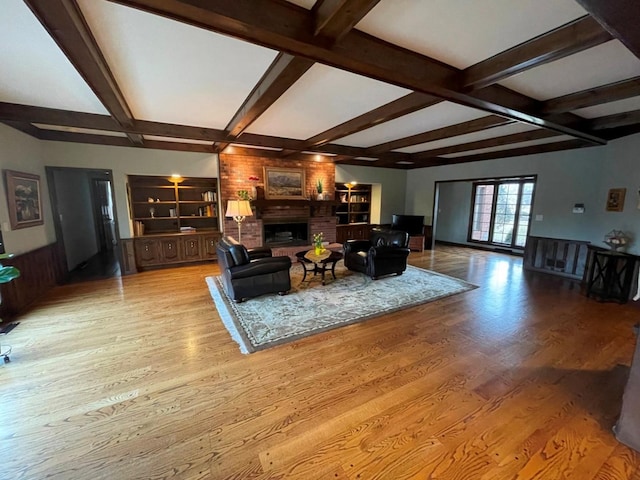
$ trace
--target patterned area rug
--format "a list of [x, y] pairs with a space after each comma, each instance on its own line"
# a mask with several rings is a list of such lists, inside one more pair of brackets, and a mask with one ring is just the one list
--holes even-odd
[[478, 287], [464, 281], [423, 269], [409, 266], [403, 275], [386, 277], [373, 281], [368, 276], [347, 270], [341, 260], [336, 267], [336, 280], [329, 281], [322, 287], [318, 275], [301, 283], [302, 271], [300, 265], [294, 265], [291, 270], [292, 289], [287, 296], [265, 295], [236, 304], [225, 293], [219, 277], [207, 277], [206, 280], [216, 307], [225, 326], [243, 353], [250, 353], [331, 329], [467, 291]]

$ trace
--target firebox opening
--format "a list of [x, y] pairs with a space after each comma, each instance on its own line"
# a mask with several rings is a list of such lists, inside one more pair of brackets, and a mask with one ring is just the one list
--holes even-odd
[[292, 221], [294, 220], [280, 223], [267, 223], [263, 225], [263, 237], [265, 246], [298, 245], [308, 245], [308, 222], [304, 221]]

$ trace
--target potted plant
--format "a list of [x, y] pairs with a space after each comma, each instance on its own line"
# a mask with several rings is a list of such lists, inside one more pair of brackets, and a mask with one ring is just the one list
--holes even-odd
[[[20, 271], [16, 267], [12, 266], [4, 266], [0, 263], [0, 284], [8, 283], [20, 276]], [[13, 255], [2, 255], [0, 258], [9, 258]], [[0, 305], [2, 302], [1, 290], [0, 292]]]
[[317, 196], [317, 200], [323, 200], [323, 183], [321, 179], [318, 179], [316, 184]]

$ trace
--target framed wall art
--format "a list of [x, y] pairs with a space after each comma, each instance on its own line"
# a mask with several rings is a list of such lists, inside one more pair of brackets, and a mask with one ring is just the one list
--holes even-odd
[[10, 222], [12, 230], [30, 227], [43, 224], [41, 194], [40, 177], [36, 175], [9, 170], [5, 170], [6, 190]]
[[305, 174], [304, 169], [297, 168], [264, 167], [265, 199], [304, 199], [305, 191]]
[[606, 211], [612, 211], [621, 212], [623, 211], [626, 192], [626, 188], [611, 188], [608, 193], [606, 207]]

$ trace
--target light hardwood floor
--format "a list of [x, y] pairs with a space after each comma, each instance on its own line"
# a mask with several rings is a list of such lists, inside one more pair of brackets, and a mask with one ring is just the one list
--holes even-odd
[[0, 478], [5, 479], [387, 479], [556, 479], [599, 480], [640, 479], [640, 454], [618, 443], [612, 434], [635, 342], [631, 326], [640, 319], [639, 306], [598, 303], [581, 295], [577, 284], [552, 276], [523, 272], [520, 257], [440, 246], [435, 252], [412, 253], [409, 262], [476, 283], [479, 289], [253, 354], [243, 356], [222, 326], [203, 279], [219, 272], [215, 264], [142, 273], [134, 276], [59, 287], [18, 320], [22, 323], [1, 341], [13, 344], [12, 364], [0, 365]]

